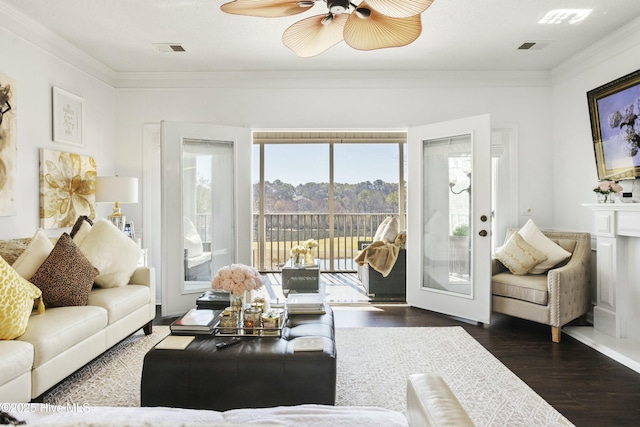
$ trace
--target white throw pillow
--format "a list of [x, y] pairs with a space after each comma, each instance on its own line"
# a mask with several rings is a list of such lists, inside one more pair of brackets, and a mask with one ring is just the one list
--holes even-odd
[[569, 258], [572, 254], [555, 243], [541, 232], [533, 221], [530, 218], [525, 225], [519, 230], [520, 235], [530, 244], [546, 255], [547, 260], [537, 265], [528, 272], [531, 274], [542, 274], [559, 263]]
[[38, 269], [45, 261], [55, 246], [44, 233], [42, 229], [38, 229], [23, 253], [15, 261], [12, 266], [20, 276], [27, 280], [30, 280]]
[[382, 236], [380, 240], [384, 241], [388, 243], [394, 243], [395, 239], [399, 232], [399, 223], [398, 219], [394, 217], [388, 223], [385, 228]]
[[131, 276], [137, 267], [140, 256], [140, 250], [137, 244], [109, 221], [105, 219], [101, 219], [94, 223], [79, 247], [84, 255], [100, 273], [95, 279], [95, 284], [104, 288], [109, 288], [127, 285]]
[[516, 231], [504, 245], [500, 247], [496, 250], [495, 257], [497, 259], [509, 269], [512, 274], [517, 275], [525, 275], [535, 266], [547, 259], [544, 253], [543, 253], [530, 244]]
[[73, 239], [74, 243], [78, 246], [83, 242], [89, 233], [91, 229], [92, 225], [85, 221], [83, 221], [75, 234], [72, 239]]
[[386, 217], [383, 221], [378, 227], [375, 234], [374, 235], [373, 241], [381, 241], [384, 234], [385, 229], [388, 223], [391, 221], [392, 217]]

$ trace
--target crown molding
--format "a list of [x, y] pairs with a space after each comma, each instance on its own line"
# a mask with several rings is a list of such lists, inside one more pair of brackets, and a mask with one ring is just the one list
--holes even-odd
[[0, 0], [0, 26], [53, 56], [84, 72], [102, 82], [113, 87], [116, 81], [116, 72], [83, 51], [77, 48], [65, 40], [28, 17], [11, 6]]
[[551, 87], [551, 80], [549, 71], [371, 71], [367, 72], [355, 71], [257, 71], [255, 72], [165, 72], [161, 73], [131, 72], [118, 73], [115, 87], [131, 89], [184, 88], [277, 88], [298, 89], [321, 88], [369, 88], [464, 87]]
[[552, 84], [555, 85], [570, 79], [583, 72], [598, 66], [605, 62], [625, 53], [631, 49], [640, 45], [640, 17], [636, 19], [575, 55], [551, 70], [551, 76]]

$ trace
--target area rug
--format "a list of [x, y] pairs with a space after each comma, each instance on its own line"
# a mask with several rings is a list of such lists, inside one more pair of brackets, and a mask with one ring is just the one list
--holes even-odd
[[[336, 329], [336, 343], [338, 351], [336, 404], [342, 406], [376, 406], [402, 412], [406, 409], [406, 385], [408, 376], [414, 373], [429, 372], [441, 375], [458, 398], [477, 426], [568, 426], [573, 425], [476, 341], [462, 327], [422, 327], [390, 328], [362, 328]], [[140, 331], [128, 338], [80, 370], [44, 396], [44, 403], [63, 405], [75, 403], [96, 406], [140, 406], [139, 388], [144, 354], [170, 332], [167, 326], [154, 326], [153, 334], [145, 337]]]

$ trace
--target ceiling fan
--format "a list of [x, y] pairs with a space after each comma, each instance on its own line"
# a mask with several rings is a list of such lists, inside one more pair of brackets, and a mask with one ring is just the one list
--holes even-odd
[[422, 31], [421, 15], [435, 0], [364, 0], [357, 5], [348, 0], [234, 0], [221, 6], [221, 10], [226, 13], [260, 17], [281, 17], [294, 15], [308, 11], [317, 3], [326, 2], [327, 13], [303, 19], [295, 23], [285, 30], [282, 39], [284, 44], [300, 57], [314, 57], [344, 40], [350, 46], [359, 50], [370, 50], [405, 46], [416, 40]]

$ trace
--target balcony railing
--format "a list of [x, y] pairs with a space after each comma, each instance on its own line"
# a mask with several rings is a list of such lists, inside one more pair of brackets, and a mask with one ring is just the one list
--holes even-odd
[[[265, 214], [263, 227], [260, 227], [260, 214], [253, 214], [253, 240], [252, 245], [254, 266], [264, 272], [278, 272], [290, 257], [291, 247], [301, 244], [308, 239], [315, 239], [318, 243], [315, 255], [319, 262], [321, 270], [327, 272], [352, 272], [358, 270], [354, 259], [359, 253], [359, 242], [371, 242], [379, 224], [388, 216], [399, 216], [395, 213], [334, 214], [332, 219], [328, 213], [282, 213], [278, 214]], [[469, 243], [468, 236], [449, 236], [449, 256], [450, 272], [463, 275], [469, 274]], [[199, 214], [196, 225], [203, 241], [210, 241], [209, 214]], [[452, 215], [451, 222], [455, 223], [457, 218]]]
[[282, 213], [280, 214], [265, 214], [263, 227], [260, 227], [260, 216], [255, 213], [253, 221], [253, 233], [254, 239], [253, 246], [254, 264], [260, 271], [275, 271], [280, 270], [282, 266], [290, 257], [290, 249], [294, 246], [301, 244], [308, 239], [315, 239], [318, 243], [315, 255], [319, 261], [321, 270], [329, 272], [344, 272], [357, 270], [357, 264], [353, 261], [359, 252], [358, 241], [371, 241], [380, 223], [388, 216], [398, 214], [382, 213], [352, 214], [334, 214], [332, 219], [328, 213]]

